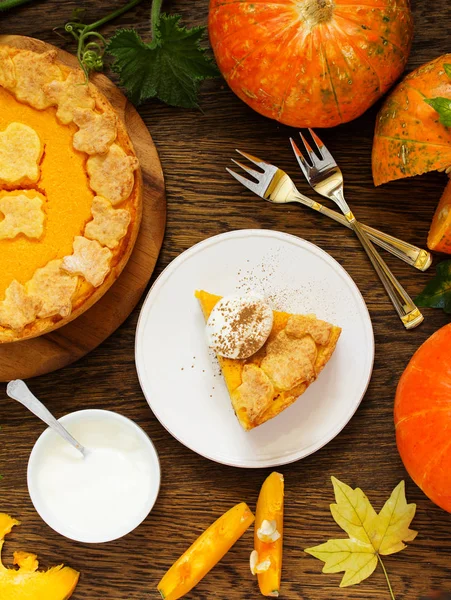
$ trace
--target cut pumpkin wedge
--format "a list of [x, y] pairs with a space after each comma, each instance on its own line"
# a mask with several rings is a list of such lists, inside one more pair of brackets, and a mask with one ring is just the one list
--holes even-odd
[[[79, 577], [79, 573], [71, 568], [61, 565], [51, 568], [46, 571], [38, 571], [38, 561], [36, 554], [20, 551], [14, 553], [14, 563], [19, 569], [6, 569], [0, 559], [0, 600], [67, 600], [72, 594], [77, 584]], [[4, 542], [4, 536], [11, 532], [12, 527], [20, 523], [5, 513], [0, 513], [0, 553]]]
[[254, 515], [245, 503], [240, 503], [229, 510], [213, 523], [173, 565], [158, 584], [158, 590], [164, 600], [176, 600], [189, 592], [223, 557], [254, 521]]
[[[261, 593], [265, 596], [278, 597], [280, 592], [282, 565], [283, 541], [284, 488], [284, 476], [274, 471], [263, 483], [258, 499], [255, 524], [254, 547], [257, 553], [259, 564], [269, 564], [267, 570], [257, 573]], [[271, 523], [272, 531], [268, 530], [269, 536], [265, 536], [265, 529]], [[271, 542], [270, 535], [276, 539]]]
[[451, 254], [451, 179], [447, 185], [436, 210], [431, 226], [427, 242], [429, 249], [445, 253]]

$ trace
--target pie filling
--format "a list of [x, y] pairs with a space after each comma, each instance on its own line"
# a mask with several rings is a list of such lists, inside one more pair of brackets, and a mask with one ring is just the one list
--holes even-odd
[[39, 164], [40, 176], [36, 183], [25, 183], [15, 186], [12, 192], [10, 187], [0, 183], [0, 219], [2, 219], [1, 201], [3, 197], [25, 192], [28, 197], [36, 189], [43, 200], [42, 209], [45, 215], [43, 232], [39, 239], [31, 238], [22, 233], [11, 239], [0, 239], [0, 255], [1, 259], [0, 280], [0, 300], [4, 299], [6, 289], [14, 279], [23, 284], [30, 280], [37, 268], [43, 267], [50, 261], [71, 254], [74, 237], [82, 234], [86, 223], [91, 219], [91, 207], [95, 193], [90, 188], [86, 170], [86, 155], [73, 149], [72, 138], [77, 129], [76, 124], [60, 125], [56, 118], [56, 108], [50, 108], [40, 111], [17, 101], [12, 94], [0, 87], [0, 132], [4, 131], [10, 123], [20, 123], [28, 126], [36, 132], [43, 146], [43, 154]]

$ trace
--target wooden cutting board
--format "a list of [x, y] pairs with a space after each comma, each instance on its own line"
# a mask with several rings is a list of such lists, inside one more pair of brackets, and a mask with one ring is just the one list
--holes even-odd
[[[155, 266], [163, 239], [166, 220], [166, 206], [164, 178], [156, 147], [146, 126], [133, 106], [116, 86], [103, 74], [95, 74], [90, 79], [105, 95], [124, 121], [141, 165], [144, 185], [143, 194], [143, 215], [140, 231], [130, 259], [117, 281], [95, 305], [69, 324], [49, 334], [28, 340], [0, 345], [0, 382], [18, 378], [24, 379], [54, 371], [74, 362], [95, 348], [119, 327], [132, 311], [146, 288]], [[72, 67], [77, 67], [76, 57], [51, 45], [36, 39], [21, 36], [1, 35], [0, 43], [41, 52], [46, 49], [56, 49], [60, 60]]]

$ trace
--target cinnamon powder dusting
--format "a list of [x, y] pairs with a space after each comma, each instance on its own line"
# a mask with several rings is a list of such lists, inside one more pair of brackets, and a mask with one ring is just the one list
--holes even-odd
[[[268, 330], [268, 308], [265, 303], [258, 299], [254, 300], [249, 299], [239, 307], [225, 304], [222, 304], [217, 307], [218, 317], [223, 324], [221, 328], [214, 337], [214, 346], [217, 353], [221, 355], [241, 359], [246, 358], [254, 354], [262, 347], [268, 336], [271, 326]], [[215, 328], [216, 318], [214, 316], [211, 320], [211, 325]]]

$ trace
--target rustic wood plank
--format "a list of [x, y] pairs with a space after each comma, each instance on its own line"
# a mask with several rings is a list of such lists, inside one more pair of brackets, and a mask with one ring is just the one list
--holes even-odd
[[[398, 378], [416, 348], [450, 318], [436, 310], [425, 310], [426, 322], [418, 329], [405, 333], [355, 238], [341, 227], [299, 206], [275, 207], [256, 199], [224, 173], [236, 146], [275, 162], [294, 176], [302, 191], [309, 191], [297, 169], [287, 139], [294, 131], [256, 115], [233, 95], [222, 80], [207, 82], [201, 96], [202, 112], [170, 108], [153, 101], [138, 108], [158, 148], [166, 179], [169, 211], [167, 233], [153, 279], [183, 250], [211, 235], [238, 228], [268, 228], [299, 235], [323, 247], [347, 269], [363, 293], [373, 320], [376, 342], [376, 359], [372, 382], [358, 411], [344, 431], [324, 449], [300, 462], [279, 469], [286, 477], [286, 537], [282, 597], [292, 600], [388, 600], [388, 591], [380, 569], [369, 580], [354, 588], [338, 589], [341, 575], [322, 575], [320, 562], [302, 552], [304, 548], [341, 534], [327, 508], [332, 499], [331, 475], [363, 488], [378, 509], [396, 484], [405, 477], [408, 500], [419, 505], [413, 526], [421, 533], [401, 554], [386, 558], [397, 600], [418, 600], [433, 589], [451, 591], [451, 516], [433, 505], [407, 476], [397, 452], [393, 427], [393, 400]], [[269, 471], [231, 469], [210, 462], [185, 449], [167, 433], [150, 412], [139, 387], [134, 364], [134, 333], [139, 309], [135, 310], [126, 323], [98, 348], [78, 362], [56, 373], [30, 381], [32, 388], [58, 416], [87, 406], [114, 409], [139, 422], [154, 440], [161, 459], [163, 478], [161, 493], [153, 512], [137, 531], [123, 539], [101, 547], [72, 543], [48, 529], [33, 509], [26, 488], [26, 461], [36, 437], [44, 427], [0, 391], [0, 435], [1, 509], [11, 512], [25, 523], [9, 539], [3, 553], [7, 560], [18, 546], [39, 552], [44, 567], [62, 559], [83, 573], [74, 600], [140, 600], [158, 597], [155, 587], [162, 574], [204, 527], [237, 501], [245, 500], [254, 508], [261, 483]], [[411, 180], [399, 181], [375, 190], [371, 176], [371, 145], [377, 105], [355, 122], [326, 132], [322, 135], [344, 169], [349, 200], [361, 220], [418, 244], [424, 244], [434, 209], [445, 184], [444, 175], [432, 174]], [[34, 36], [73, 51], [73, 43], [56, 37], [51, 28], [62, 24], [75, 6], [85, 6], [92, 21], [121, 3], [111, 0], [95, 3], [45, 0], [1, 16], [1, 31]], [[205, 580], [186, 598], [200, 600], [251, 600], [259, 597], [257, 585], [250, 575], [247, 562], [253, 539], [249, 531]], [[408, 69], [414, 68], [448, 50], [451, 31], [451, 6], [447, 0], [428, 2], [413, 1], [416, 35]], [[166, 9], [181, 13], [190, 25], [205, 23], [208, 10], [207, 0], [173, 0]], [[389, 256], [383, 255], [413, 297], [432, 276], [419, 273]], [[135, 25], [143, 35], [148, 31], [149, 2], [145, 2], [114, 25]]]

